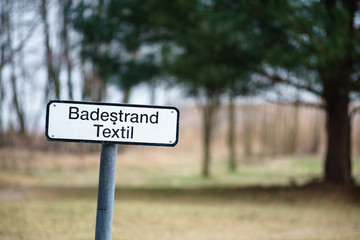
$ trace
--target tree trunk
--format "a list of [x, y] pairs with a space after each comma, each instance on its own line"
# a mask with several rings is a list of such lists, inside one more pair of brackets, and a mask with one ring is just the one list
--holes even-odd
[[10, 56], [12, 56], [10, 59], [10, 79], [12, 91], [13, 95], [12, 102], [14, 105], [16, 111], [16, 115], [18, 119], [19, 123], [19, 130], [18, 130], [21, 135], [25, 135], [25, 121], [24, 112], [20, 103], [20, 102], [17, 89], [17, 81], [15, 65], [15, 61], [13, 51], [13, 37], [12, 35], [10, 18], [8, 18], [7, 21], [8, 26], [7, 28], [8, 30], [6, 38], [7, 44], [8, 49], [9, 47], [9, 52]]
[[[81, 59], [81, 62], [80, 67], [83, 80], [82, 92], [81, 99], [83, 100], [87, 100], [91, 99], [91, 77], [90, 77], [87, 69], [85, 60], [83, 59]], [[84, 42], [83, 44], [85, 44]]]
[[[13, 102], [16, 112], [17, 117], [19, 122], [19, 134], [24, 135], [25, 135], [26, 132], [25, 127], [25, 120], [24, 113], [21, 107], [19, 102], [19, 98], [17, 93], [16, 78], [15, 74], [13, 73], [12, 72], [10, 79], [11, 77], [11, 83], [13, 94]], [[12, 71], [14, 71], [13, 69]]]
[[235, 145], [235, 111], [234, 100], [234, 96], [232, 92], [229, 93], [229, 98], [228, 117], [228, 137], [229, 157], [229, 166], [228, 168], [229, 172], [235, 172], [237, 168], [236, 156]]
[[253, 107], [250, 102], [247, 102], [243, 107], [243, 112], [242, 110], [243, 118], [243, 136], [244, 154], [245, 158], [248, 159], [252, 157], [253, 155]]
[[314, 122], [312, 138], [310, 147], [309, 152], [311, 154], [316, 154], [319, 152], [320, 142], [321, 126], [320, 121], [319, 110], [316, 110], [314, 113]]
[[61, 10], [62, 23], [61, 36], [62, 52], [65, 63], [67, 75], [67, 79], [68, 95], [70, 100], [74, 99], [73, 95], [72, 74], [72, 62], [70, 58], [70, 47], [68, 35], [68, 31], [69, 19], [68, 20], [69, 9], [71, 2], [68, 0], [59, 0], [59, 3]]
[[[324, 96], [327, 106], [327, 131], [328, 135], [327, 150], [325, 162], [325, 181], [339, 184], [348, 185], [352, 184], [353, 180], [351, 174], [351, 127], [350, 118], [348, 110], [349, 106], [352, 74], [354, 71], [355, 61], [354, 57], [355, 45], [355, 12], [357, 8], [357, 1], [352, 0], [350, 1], [343, 1], [344, 7], [348, 15], [347, 22], [345, 20], [342, 25], [346, 30], [347, 36], [343, 40], [345, 44], [343, 50], [344, 55], [339, 58], [334, 58], [331, 54], [327, 61], [327, 69], [323, 69], [320, 75], [324, 84]], [[326, 0], [325, 3], [330, 21], [327, 22], [326, 29], [327, 38], [332, 40], [337, 39], [339, 33], [334, 26], [339, 26], [338, 19], [334, 14], [334, 10], [337, 5], [337, 1], [331, 0]]]
[[292, 130], [290, 126], [289, 133], [290, 133], [289, 140], [289, 148], [287, 149], [287, 153], [293, 155], [297, 153], [298, 149], [298, 140], [299, 122], [299, 108], [298, 95], [294, 106], [292, 110], [294, 111], [293, 119], [293, 123]]
[[123, 93], [124, 93], [123, 99], [122, 103], [126, 104], [129, 103], [130, 97], [130, 92], [131, 88], [130, 87], [126, 87], [128, 88], [124, 89]]
[[[2, 144], [3, 136], [2, 128], [3, 124], [2, 125], [3, 111], [3, 107], [2, 109], [3, 103], [4, 91], [2, 79], [3, 66], [5, 65], [5, 52], [7, 47], [6, 45], [6, 41], [1, 41], [0, 44], [0, 145]], [[5, 36], [7, 35], [6, 30], [7, 32], [7, 21], [8, 15], [9, 13], [5, 11], [5, 1], [1, 0], [0, 3], [2, 7], [0, 10], [0, 36]]]
[[4, 92], [2, 80], [2, 72], [0, 68], [0, 147], [3, 143], [3, 139], [4, 141], [3, 136], [3, 108]]
[[335, 183], [348, 185], [353, 183], [351, 175], [351, 155], [350, 151], [351, 147], [350, 145], [351, 141], [350, 136], [350, 118], [348, 112], [349, 99], [348, 96], [342, 96], [327, 102], [328, 105], [327, 110], [327, 149], [325, 163], [325, 181]]
[[[208, 119], [204, 119], [203, 133], [203, 156], [202, 173], [202, 177], [207, 178], [209, 177], [210, 173], [210, 148], [211, 132], [212, 130]], [[205, 116], [205, 111], [204, 114]]]
[[155, 105], [156, 99], [156, 94], [157, 80], [156, 78], [152, 78], [149, 83], [150, 93], [150, 103], [151, 105]]
[[219, 99], [217, 95], [209, 93], [207, 93], [206, 100], [206, 102], [204, 106], [202, 106], [203, 116], [203, 154], [202, 173], [202, 177], [206, 178], [210, 176], [210, 171], [211, 151], [211, 143], [213, 131], [213, 128], [215, 120], [216, 112], [218, 108], [219, 103]]
[[55, 95], [56, 99], [60, 99], [60, 89], [59, 70], [59, 66], [55, 66], [54, 60], [54, 56], [53, 51], [50, 45], [50, 32], [48, 20], [47, 2], [46, 0], [42, 0], [40, 8], [41, 16], [43, 24], [44, 38], [44, 43], [46, 50], [46, 60], [47, 72], [48, 84], [45, 96], [45, 98], [48, 98], [53, 88]]

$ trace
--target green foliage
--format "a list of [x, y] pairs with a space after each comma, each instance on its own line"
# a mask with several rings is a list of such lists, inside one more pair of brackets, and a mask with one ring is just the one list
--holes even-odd
[[[287, 71], [297, 77], [298, 81], [311, 88], [322, 92], [325, 87], [335, 78], [341, 76], [346, 79], [348, 75], [355, 73], [359, 70], [354, 60], [359, 59], [360, 53], [357, 46], [359, 42], [358, 31], [356, 24], [355, 17], [359, 10], [352, 6], [352, 1], [304, 1], [282, 0], [269, 2], [264, 9], [260, 28], [264, 39], [263, 45], [267, 48], [265, 61], [274, 69], [278, 68]], [[345, 91], [358, 91], [358, 89], [354, 88]], [[352, 82], [359, 81], [353, 77]], [[273, 20], [265, 22], [265, 18]], [[333, 88], [337, 88], [334, 84]]]
[[113, 0], [105, 3], [101, 2], [93, 4], [85, 4], [82, 2], [73, 9], [73, 27], [83, 35], [82, 52], [82, 57], [96, 65], [99, 74], [105, 82], [110, 81], [116, 84], [122, 89], [128, 89], [159, 74], [159, 68], [154, 58], [154, 53], [145, 53], [141, 49], [147, 46], [153, 36], [152, 26], [148, 20], [150, 13], [143, 8], [140, 1], [134, 0], [121, 1]]
[[[73, 26], [83, 34], [82, 56], [97, 65], [100, 73], [104, 80], [112, 80], [118, 83], [121, 88], [129, 88], [160, 73], [160, 66], [155, 63], [162, 60], [162, 65], [170, 75], [175, 76], [177, 83], [184, 84], [190, 93], [195, 95], [204, 90], [208, 92], [219, 94], [230, 88], [237, 94], [249, 94], [264, 86], [264, 83], [254, 80], [253, 74], [266, 56], [277, 55], [284, 49], [279, 46], [271, 44], [282, 38], [283, 34], [276, 34], [271, 37], [266, 36], [267, 42], [271, 47], [272, 52], [265, 51], [263, 47], [264, 41], [259, 41], [266, 35], [275, 31], [281, 32], [276, 25], [272, 26], [266, 18], [272, 17], [273, 11], [263, 12], [265, 4], [260, 2], [217, 0], [210, 1], [192, 0], [179, 0], [173, 1], [157, 0], [127, 0], [123, 1], [111, 0], [78, 4], [73, 10]], [[150, 47], [157, 46], [162, 46], [161, 57], [158, 50], [154, 56], [140, 53], [144, 46]], [[286, 56], [281, 62], [289, 62], [290, 56]], [[267, 24], [266, 29], [262, 24], [262, 20]]]
[[[350, 99], [356, 99], [360, 90], [359, 67], [357, 61], [359, 57], [359, 32], [358, 19], [359, 9], [357, 0], [339, 1], [328, 0], [318, 1], [312, 0], [306, 1], [282, 0], [280, 1], [270, 1], [264, 11], [271, 21], [263, 21], [261, 27], [265, 45], [270, 46], [265, 59], [269, 67], [264, 70], [264, 74], [271, 82], [291, 85], [312, 92], [322, 99], [326, 107], [327, 121], [327, 149], [325, 161], [325, 181], [351, 185], [351, 141], [351, 124], [349, 114]], [[271, 34], [276, 35], [275, 40], [273, 38], [267, 39]]]
[[[202, 90], [219, 94], [229, 88], [236, 89], [239, 94], [244, 94], [249, 92], [254, 81], [251, 81], [251, 74], [255, 68], [262, 61], [262, 52], [257, 44], [256, 37], [256, 30], [253, 26], [253, 22], [250, 16], [252, 4], [247, 1], [217, 1], [190, 1], [172, 2], [173, 7], [166, 6], [166, 9], [174, 10], [169, 19], [157, 19], [164, 22], [163, 24], [172, 40], [171, 44], [172, 48], [168, 49], [165, 59], [165, 65], [170, 74], [177, 76], [178, 82], [185, 85], [189, 92], [195, 95]], [[178, 18], [179, 11], [182, 12], [182, 17]]]

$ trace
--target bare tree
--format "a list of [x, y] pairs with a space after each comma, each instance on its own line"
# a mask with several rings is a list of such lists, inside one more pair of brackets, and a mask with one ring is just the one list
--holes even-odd
[[48, 20], [48, 7], [47, 0], [42, 0], [40, 6], [40, 10], [43, 27], [44, 37], [44, 43], [46, 50], [45, 58], [47, 70], [47, 75], [48, 83], [46, 89], [45, 97], [46, 101], [51, 95], [52, 91], [54, 91], [55, 97], [60, 100], [60, 81], [59, 77], [60, 67], [59, 60], [54, 58], [56, 57], [50, 42], [50, 30]]
[[67, 79], [68, 95], [70, 100], [74, 99], [73, 95], [73, 91], [72, 74], [73, 65], [72, 60], [70, 56], [70, 52], [69, 31], [69, 10], [71, 6], [71, 0], [59, 0], [60, 14], [61, 20], [61, 35], [60, 33], [61, 43], [62, 59], [65, 63], [66, 73]]
[[7, 0], [0, 0], [0, 45], [0, 98], [0, 138], [2, 141], [2, 132], [3, 122], [2, 118], [4, 93], [3, 80], [3, 75], [2, 71], [4, 66], [7, 64], [9, 56], [8, 49], [7, 37], [7, 32], [9, 31], [8, 27], [9, 15], [9, 1]]
[[26, 133], [25, 127], [25, 115], [21, 101], [19, 98], [17, 84], [17, 79], [15, 63], [15, 53], [19, 53], [23, 49], [23, 45], [19, 46], [16, 48], [13, 47], [13, 42], [14, 28], [11, 14], [14, 6], [14, 2], [12, 1], [6, 0], [3, 5], [6, 12], [2, 12], [2, 26], [5, 30], [7, 32], [3, 34], [7, 37], [4, 38], [5, 42], [4, 46], [7, 50], [7, 59], [5, 59], [5, 51], [2, 57], [2, 68], [6, 64], [10, 64], [10, 84], [12, 92], [12, 103], [14, 107], [16, 114], [19, 126], [19, 133], [23, 135]]

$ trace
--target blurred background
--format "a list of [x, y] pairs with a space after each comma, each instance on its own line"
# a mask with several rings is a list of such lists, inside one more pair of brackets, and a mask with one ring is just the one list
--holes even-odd
[[359, 207], [360, 157], [360, 64], [360, 36], [359, 1], [323, 0], [237, 1], [225, 0], [39, 0], [0, 0], [0, 215], [0, 239], [90, 239], [94, 237], [100, 144], [49, 142], [44, 135], [46, 104], [52, 99], [175, 106], [180, 110], [180, 141], [175, 148], [121, 145], [118, 151], [113, 235], [115, 239], [360, 239]]

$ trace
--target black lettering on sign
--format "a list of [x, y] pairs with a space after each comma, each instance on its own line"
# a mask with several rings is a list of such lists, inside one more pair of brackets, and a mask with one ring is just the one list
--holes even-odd
[[[119, 110], [119, 112], [111, 111], [101, 111], [100, 108], [96, 108], [96, 110], [92, 111], [85, 110], [81, 110], [77, 107], [69, 106], [69, 112], [68, 119], [78, 119], [86, 121], [101, 121], [105, 122], [110, 121], [116, 126], [117, 122], [124, 123], [128, 122], [135, 123], [144, 123], [159, 124], [159, 110], [152, 114], [148, 113], [135, 113], [123, 112], [123, 110]], [[96, 125], [99, 128], [104, 126], [101, 125]], [[108, 135], [107, 132], [106, 130], [106, 135]]]
[[115, 126], [117, 119], [117, 113], [115, 112], [111, 112], [110, 115], [110, 121], [112, 121]]
[[122, 122], [123, 122], [122, 117], [122, 115], [123, 113], [121, 109], [119, 112], [119, 121]]
[[112, 138], [116, 137], [119, 138], [119, 137], [118, 133], [120, 129], [112, 129], [113, 133]]
[[100, 129], [100, 127], [103, 127], [103, 125], [94, 124], [95, 127], [97, 127], [97, 135], [95, 136], [99, 137]]
[[[120, 129], [118, 128], [114, 129], [110, 128], [103, 128], [104, 126], [105, 125], [95, 124], [92, 126], [96, 127], [96, 137], [115, 138], [129, 139], [133, 139], [134, 133], [134, 128], [133, 126], [129, 127], [131, 126], [124, 127], [123, 125]], [[119, 133], [120, 131], [121, 133], [121, 134]]]
[[99, 109], [98, 107], [96, 111], [92, 111], [90, 114], [90, 118], [94, 121], [100, 120], [99, 119]]
[[151, 115], [150, 118], [150, 122], [153, 124], [158, 124], [158, 118], [159, 112], [157, 111], [156, 113]]
[[69, 110], [69, 119], [78, 119], [79, 117], [79, 113], [78, 115], [79, 109], [76, 107], [70, 107]]
[[105, 128], [103, 131], [103, 135], [105, 138], [109, 138], [111, 134], [111, 130], [109, 128]]
[[89, 116], [88, 111], [85, 111], [85, 110], [81, 112], [81, 114], [80, 119], [83, 120], [89, 120]]
[[108, 121], [109, 117], [109, 113], [107, 112], [102, 112], [101, 115], [101, 120], [104, 121]]

